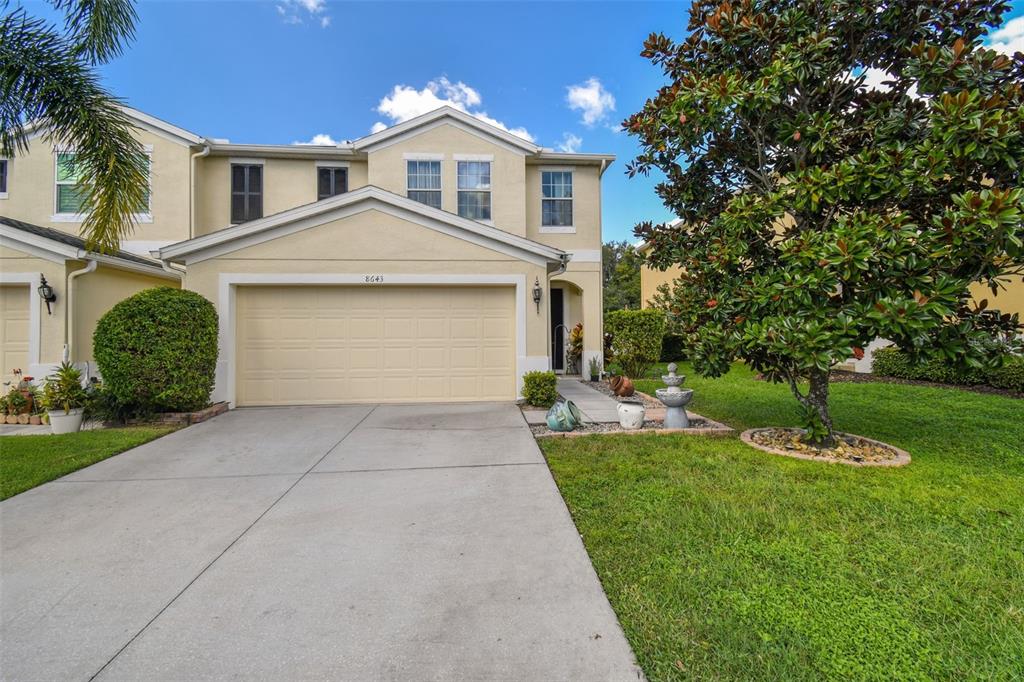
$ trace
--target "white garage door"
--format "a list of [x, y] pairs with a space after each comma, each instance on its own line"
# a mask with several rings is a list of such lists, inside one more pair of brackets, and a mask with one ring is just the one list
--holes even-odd
[[0, 285], [0, 364], [0, 375], [3, 381], [12, 381], [12, 369], [21, 369], [26, 374], [30, 371], [28, 366], [29, 344], [29, 306], [30, 294], [34, 294], [27, 285]]
[[237, 291], [236, 344], [236, 403], [240, 405], [292, 405], [352, 402], [384, 402], [510, 400], [516, 397], [514, 287], [443, 287], [249, 286]]

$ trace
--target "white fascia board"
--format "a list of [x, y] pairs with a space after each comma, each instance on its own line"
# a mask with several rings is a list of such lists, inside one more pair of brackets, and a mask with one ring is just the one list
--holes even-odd
[[327, 199], [298, 207], [261, 219], [252, 221], [162, 248], [159, 252], [160, 260], [179, 262], [195, 262], [213, 257], [208, 254], [215, 247], [219, 255], [367, 210], [376, 209], [447, 234], [526, 260], [548, 262], [563, 260], [567, 256], [563, 251], [442, 210], [430, 207], [371, 185]]
[[161, 132], [187, 144], [194, 145], [204, 144], [205, 140], [203, 137], [138, 110], [127, 106], [122, 106], [122, 111], [131, 118], [154, 132]]
[[182, 277], [178, 274], [172, 274], [163, 269], [159, 263], [153, 263], [152, 265], [91, 252], [80, 251], [77, 259], [95, 261], [104, 266], [126, 271], [135, 272], [165, 279], [180, 281]]
[[393, 138], [398, 137], [404, 139], [407, 134], [429, 125], [433, 127], [442, 122], [460, 123], [464, 130], [475, 132], [486, 139], [493, 141], [500, 141], [522, 153], [535, 154], [542, 150], [539, 146], [520, 137], [484, 122], [471, 115], [449, 106], [444, 106], [404, 122], [389, 127], [382, 131], [364, 137], [354, 141], [352, 145], [355, 150], [365, 151], [393, 144]]
[[347, 160], [359, 157], [347, 146], [284, 145], [239, 144], [229, 143], [211, 143], [210, 148], [212, 154], [217, 156], [230, 155], [250, 155], [274, 158], [322, 159], [338, 159]]
[[26, 252], [54, 263], [62, 264], [68, 260], [77, 258], [79, 250], [72, 246], [0, 224], [0, 243], [7, 247]]

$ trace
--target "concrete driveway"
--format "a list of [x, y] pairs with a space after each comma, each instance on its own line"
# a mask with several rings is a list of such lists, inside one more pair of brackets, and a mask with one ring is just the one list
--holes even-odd
[[342, 680], [637, 680], [639, 671], [561, 498], [518, 409], [512, 404], [472, 404], [242, 409], [176, 433], [0, 503], [0, 675], [11, 680], [337, 679]]

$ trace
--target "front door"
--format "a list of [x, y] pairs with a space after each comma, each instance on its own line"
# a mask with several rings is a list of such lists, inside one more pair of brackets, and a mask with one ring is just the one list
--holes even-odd
[[552, 368], [557, 372], [564, 372], [565, 340], [564, 311], [564, 291], [559, 288], [552, 288], [551, 293], [550, 316], [552, 347]]

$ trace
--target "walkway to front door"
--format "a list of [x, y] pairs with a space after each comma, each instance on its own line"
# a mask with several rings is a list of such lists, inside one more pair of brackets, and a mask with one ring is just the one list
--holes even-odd
[[0, 503], [0, 608], [3, 646], [0, 667], [4, 679], [106, 679], [589, 680], [636, 680], [639, 671], [549, 472], [517, 407], [510, 403], [241, 409], [176, 433]]

